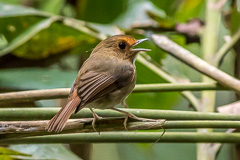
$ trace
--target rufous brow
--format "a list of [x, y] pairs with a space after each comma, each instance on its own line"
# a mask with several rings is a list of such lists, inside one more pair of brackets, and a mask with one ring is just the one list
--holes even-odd
[[137, 41], [137, 40], [131, 37], [125, 36], [127, 37], [121, 37], [121, 41], [122, 40], [126, 42], [131, 46], [135, 44]]

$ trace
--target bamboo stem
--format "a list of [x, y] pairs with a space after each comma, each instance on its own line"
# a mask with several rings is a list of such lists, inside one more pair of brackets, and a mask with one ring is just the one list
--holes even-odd
[[171, 83], [153, 84], [148, 84], [136, 85], [135, 89], [134, 89], [133, 93], [151, 92], [168, 92], [185, 91], [193, 91], [210, 90], [228, 90], [227, 88], [223, 87], [220, 85], [216, 83], [205, 83], [193, 82], [191, 83]]
[[[4, 138], [9, 138], [37, 136], [48, 135], [58, 134], [75, 133], [84, 133], [95, 132], [93, 129], [92, 124], [93, 118], [86, 118], [82, 119], [71, 119], [67, 121], [66, 126], [65, 126], [63, 131], [58, 133], [53, 132], [49, 132], [45, 129], [49, 121], [0, 121], [0, 129], [1, 139]], [[97, 121], [96, 126], [96, 127], [99, 132], [114, 131], [123, 131], [127, 130], [125, 129], [123, 124], [124, 120], [124, 118], [120, 118], [110, 117], [108, 118], [104, 118], [100, 120]], [[162, 125], [164, 124], [165, 120], [156, 120], [147, 122], [141, 121], [135, 122], [131, 122], [131, 120], [128, 121], [127, 127], [129, 131], [134, 130], [147, 130], [162, 129]]]
[[[151, 60], [149, 56], [144, 58], [143, 55], [139, 55], [137, 58], [138, 62], [142, 63], [143, 64], [148, 68], [154, 72], [156, 74], [168, 82], [172, 83], [176, 83], [177, 81], [170, 75], [162, 70], [157, 66], [151, 62], [149, 61]], [[199, 101], [191, 92], [187, 91], [184, 91], [180, 93], [184, 96], [183, 97], [187, 99], [194, 108], [196, 110], [198, 110], [199, 106]]]
[[[189, 111], [181, 111], [161, 110], [139, 109], [121, 109], [123, 110], [131, 113], [139, 117], [154, 119], [180, 120], [214, 120], [239, 121], [240, 119], [240, 115], [230, 115], [218, 113], [204, 113]], [[1, 108], [0, 111], [0, 121], [22, 121], [27, 120], [25, 121], [34, 120], [48, 120], [52, 118], [59, 110], [59, 108], [49, 108], [43, 107], [45, 108]], [[124, 115], [123, 114], [112, 110], [107, 110], [109, 109], [103, 110], [96, 109], [94, 110], [99, 116], [104, 117], [124, 117]], [[92, 114], [88, 108], [85, 108], [76, 114], [73, 114], [71, 118], [77, 119], [82, 118], [92, 118]]]
[[196, 56], [187, 50], [183, 48], [174, 42], [169, 39], [165, 36], [159, 35], [154, 35], [152, 36], [155, 43], [161, 48], [168, 52], [172, 55], [188, 65], [202, 73], [206, 75], [215, 80], [222, 85], [227, 87], [230, 88], [238, 93], [240, 93], [240, 81], [211, 65], [205, 61]]
[[66, 144], [73, 143], [157, 143], [155, 142], [162, 143], [167, 143], [171, 142], [178, 143], [240, 143], [240, 133], [232, 133], [228, 134], [224, 133], [200, 133], [184, 132], [186, 133], [178, 132], [167, 132], [161, 137], [162, 132], [137, 132], [139, 133], [133, 132], [104, 132], [99, 135], [96, 133], [84, 133], [64, 134], [60, 135], [42, 136], [22, 138], [5, 139], [1, 139], [0, 142], [1, 145], [12, 144], [25, 144], [48, 143], [68, 143]]
[[[189, 91], [210, 90], [227, 90], [227, 88], [225, 88], [216, 83], [200, 83], [194, 82], [196, 83], [176, 83], [168, 84], [170, 83], [156, 84], [138, 84], [134, 89], [133, 93], [154, 92], [168, 92], [185, 91]], [[69, 94], [70, 90], [70, 88], [61, 88], [57, 89], [48, 89], [42, 90], [22, 91], [16, 92], [4, 93], [0, 94], [0, 103], [7, 102], [15, 102], [32, 101], [50, 99], [66, 98]]]
[[[185, 121], [177, 120], [167, 121], [159, 119], [159, 120], [149, 122], [139, 121], [135, 122], [129, 121], [127, 126], [129, 130], [142, 130], [167, 129], [177, 129], [198, 128], [240, 128], [240, 121], [206, 120], [183, 120]], [[0, 135], [12, 133], [10, 134], [17, 134], [22, 133], [27, 134], [37, 133], [34, 135], [59, 134], [54, 132], [47, 132], [46, 129], [47, 123], [50, 121], [45, 120], [43, 121], [0, 121]], [[95, 132], [92, 127], [91, 121], [92, 123], [93, 118], [86, 118], [82, 119], [72, 119], [68, 120], [66, 125], [64, 129], [61, 133], [66, 133], [89, 132]], [[108, 117], [110, 118], [105, 118], [97, 121], [96, 126], [97, 130], [102, 132], [107, 131], [125, 131], [123, 124], [125, 118]]]
[[[206, 20], [206, 24], [204, 28], [204, 31], [202, 39], [202, 55], [204, 62], [210, 66], [212, 70], [212, 71], [208, 72], [214, 75], [210, 76], [207, 74], [202, 76], [202, 82], [206, 82], [211, 83], [216, 81], [213, 80], [217, 80], [220, 84], [225, 83], [226, 86], [230, 87], [239, 93], [239, 88], [235, 88], [236, 86], [229, 84], [231, 83], [235, 83], [235, 85], [240, 84], [240, 81], [219, 70], [213, 66], [216, 66], [214, 59], [216, 55], [215, 54], [216, 50], [217, 50], [218, 41], [219, 27], [221, 14], [220, 16], [220, 9], [215, 8], [218, 2], [222, 1], [220, 0], [207, 0], [206, 5], [206, 10], [205, 14]], [[202, 91], [201, 95], [202, 95], [201, 99], [202, 103], [201, 111], [204, 112], [214, 112], [215, 106], [216, 95], [216, 91]], [[197, 159], [200, 160], [204, 159], [207, 160], [214, 160], [216, 155], [215, 149], [213, 148], [214, 144], [208, 144], [204, 143], [202, 144], [198, 144], [197, 147]], [[199, 129], [198, 132], [201, 133], [210, 133], [214, 130], [210, 129]], [[222, 83], [219, 79], [224, 79]], [[212, 72], [214, 68], [216, 71]]]

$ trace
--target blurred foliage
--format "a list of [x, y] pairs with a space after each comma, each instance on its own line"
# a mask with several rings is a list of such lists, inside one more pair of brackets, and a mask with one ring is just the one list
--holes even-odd
[[108, 24], [115, 20], [126, 8], [127, 6], [127, 0], [116, 1], [108, 0], [101, 1], [97, 0], [82, 0], [76, 2], [77, 18], [87, 21], [91, 22]]
[[28, 158], [34, 160], [32, 159], [40, 160], [38, 159], [45, 160], [51, 160], [49, 159], [56, 160], [67, 160], [65, 159], [74, 160], [82, 160], [74, 154], [68, 150], [62, 145], [56, 144], [36, 144], [34, 145], [10, 145], [9, 149], [10, 148], [14, 150], [16, 150], [13, 152], [17, 152], [17, 151], [22, 152], [27, 155], [31, 155], [31, 158]]
[[4, 35], [1, 34], [0, 37], [0, 49], [5, 47], [7, 44], [8, 43]]
[[[200, 44], [201, 34], [201, 27], [196, 31], [196, 35], [189, 35], [178, 30], [177, 27], [180, 24], [187, 24], [191, 19], [196, 18], [204, 25], [204, 21], [205, 1], [199, 0], [124, 0], [120, 1], [104, 0], [53, 0], [49, 1], [35, 0], [0, 0], [0, 91], [40, 89], [71, 87], [73, 81], [77, 74], [79, 68], [83, 62], [104, 35], [111, 35], [127, 33], [137, 38], [149, 37], [154, 33], [159, 33], [164, 34], [185, 48], [191, 51], [201, 58], [201, 48]], [[93, 145], [92, 159], [160, 159], [177, 159], [181, 160], [192, 159], [196, 158], [195, 148], [195, 144], [157, 144], [152, 147], [148, 145], [124, 144], [103, 144], [97, 145]], [[183, 110], [189, 109], [188, 102], [181, 97], [179, 93], [167, 92], [160, 93], [145, 93], [131, 94], [127, 100], [130, 108], [163, 109], [174, 109]], [[150, 48], [149, 56], [165, 70], [176, 78], [181, 81], [192, 81], [196, 82], [201, 80], [201, 74], [170, 56], [154, 45], [151, 40], [141, 45], [146, 48]], [[55, 159], [79, 159], [61, 145], [12, 145], [10, 148], [24, 153], [33, 155], [33, 157]], [[228, 36], [235, 33], [240, 27], [239, 21], [240, 17], [239, 6], [227, 2], [223, 8], [223, 12], [222, 22], [220, 28], [219, 48], [225, 43], [224, 36]], [[143, 65], [136, 62], [137, 70], [137, 84], [158, 83], [164, 83], [163, 78], [156, 75]], [[234, 53], [230, 52], [225, 58], [223, 63], [221, 69], [228, 73], [233, 74], [234, 68]], [[232, 92], [219, 92], [217, 95], [217, 105], [221, 105], [229, 103], [233, 101], [234, 97]], [[232, 159], [231, 145], [223, 147], [217, 160]], [[43, 103], [49, 106], [57, 103], [47, 102]]]
[[203, 10], [203, 6], [205, 5], [205, 1], [203, 0], [193, 0], [195, 1], [189, 0], [184, 0], [178, 7], [174, 15], [174, 17], [177, 21], [181, 22], [185, 22], [190, 19], [193, 18], [199, 17], [202, 10]]
[[[24, 68], [20, 69], [8, 69], [2, 70], [0, 71], [1, 77], [0, 85], [5, 87], [8, 88], [13, 88], [17, 90], [32, 90], [36, 89], [61, 88], [66, 88], [72, 85], [72, 79], [75, 79], [77, 72], [62, 71], [55, 69], [51, 69], [31, 68]], [[21, 77], [16, 81], [15, 77]]]
[[0, 159], [3, 160], [18, 160], [29, 159], [33, 159], [35, 158], [31, 156], [33, 155], [22, 153], [17, 151], [2, 147], [0, 147]]
[[236, 10], [238, 9], [235, 7], [232, 9], [232, 12], [230, 20], [230, 29], [231, 33], [234, 33], [238, 31], [239, 29], [240, 23], [239, 18], [240, 20], [240, 12]]
[[[65, 52], [75, 47], [84, 41], [89, 43], [93, 43], [97, 40], [87, 34], [82, 33], [72, 27], [67, 26], [59, 22], [55, 22], [60, 20], [60, 17], [51, 17], [51, 15], [45, 14], [35, 10], [21, 7], [1, 4], [0, 7], [0, 23], [4, 23], [6, 25], [1, 25], [0, 29], [0, 33], [4, 33], [5, 37], [9, 42], [8, 46], [1, 51], [0, 50], [0, 55], [3, 54], [3, 55], [11, 51], [16, 56], [28, 59], [38, 59], [47, 58], [51, 54], [58, 54], [62, 52]], [[37, 15], [39, 16], [32, 16]]]

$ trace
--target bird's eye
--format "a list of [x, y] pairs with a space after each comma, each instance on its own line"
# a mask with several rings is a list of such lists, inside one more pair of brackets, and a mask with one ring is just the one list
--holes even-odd
[[124, 42], [120, 42], [119, 45], [120, 50], [121, 49], [125, 49], [126, 48], [126, 44]]

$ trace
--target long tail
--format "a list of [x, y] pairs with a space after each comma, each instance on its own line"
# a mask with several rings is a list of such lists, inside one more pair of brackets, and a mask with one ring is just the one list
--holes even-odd
[[74, 111], [79, 105], [81, 101], [81, 100], [77, 95], [76, 97], [68, 102], [66, 106], [61, 108], [59, 112], [50, 120], [46, 128], [48, 131], [49, 132], [55, 131], [56, 132], [61, 132], [65, 126], [67, 121], [70, 117]]

